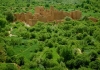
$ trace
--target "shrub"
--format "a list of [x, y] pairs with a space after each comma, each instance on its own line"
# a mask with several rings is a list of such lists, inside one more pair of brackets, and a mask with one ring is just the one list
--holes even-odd
[[25, 62], [24, 57], [19, 57], [19, 58], [18, 62], [19, 60], [18, 65], [21, 66], [25, 64]]
[[30, 62], [29, 64], [29, 68], [32, 69], [36, 68], [38, 65], [36, 62]]
[[33, 31], [31, 34], [31, 38], [36, 38], [36, 35]]
[[71, 18], [67, 16], [66, 18], [65, 16], [65, 19], [66, 21], [70, 21], [71, 19]]
[[6, 20], [9, 22], [13, 22], [15, 20], [14, 16], [12, 12], [8, 11], [7, 13], [6, 11]]
[[86, 38], [85, 36], [85, 40], [88, 45], [94, 45], [94, 41], [92, 37], [91, 36], [87, 36]]
[[82, 32], [87, 31], [87, 27], [83, 24], [80, 23], [79, 25], [75, 26], [76, 32], [77, 33], [84, 33]]
[[46, 58], [51, 59], [53, 58], [53, 55], [51, 50], [50, 50], [46, 52]]
[[99, 42], [100, 40], [100, 32], [99, 34], [100, 29], [98, 29], [93, 32], [93, 37], [97, 39]]
[[25, 39], [29, 39], [31, 36], [30, 32], [26, 31], [23, 31], [21, 34], [21, 36]]
[[3, 29], [7, 23], [7, 21], [5, 19], [1, 18], [0, 19], [0, 31], [2, 27]]
[[6, 53], [4, 48], [0, 45], [0, 62], [5, 62], [6, 60]]
[[81, 56], [81, 57], [76, 58], [75, 63], [75, 68], [80, 68], [81, 66], [85, 66], [85, 67], [89, 65], [90, 60], [85, 56]]
[[68, 42], [67, 39], [63, 38], [62, 40], [58, 42], [59, 44], [63, 45], [67, 45]]
[[99, 54], [95, 51], [91, 51], [89, 54], [90, 59], [91, 61], [95, 61], [97, 59], [98, 55]]
[[47, 26], [46, 30], [47, 28], [47, 32], [51, 33], [52, 32], [52, 28], [51, 30], [50, 26]]
[[9, 41], [10, 45], [12, 45], [13, 46], [21, 44], [20, 41], [21, 43], [21, 39], [17, 37], [11, 37], [10, 41], [11, 39], [10, 43]]
[[64, 58], [62, 57], [58, 58], [57, 59], [58, 64], [59, 63], [64, 61]]
[[52, 60], [48, 59], [44, 59], [43, 62], [44, 69], [45, 68], [51, 68], [57, 66], [57, 63]]
[[60, 52], [60, 54], [64, 59], [64, 61], [67, 61], [73, 58], [73, 53], [71, 48], [67, 46], [65, 46], [65, 48], [64, 46]]
[[14, 50], [10, 47], [6, 47], [6, 52], [8, 56], [13, 56], [14, 54]]
[[81, 67], [77, 70], [93, 70], [91, 68], [85, 67]]
[[39, 45], [38, 49], [39, 51], [43, 51], [44, 47], [43, 45]]
[[52, 41], [50, 39], [48, 42], [47, 40], [46, 46], [49, 46], [47, 47], [52, 48], [54, 45]]
[[81, 19], [84, 20], [89, 20], [88, 17], [89, 16], [85, 16]]
[[75, 66], [75, 61], [76, 60], [72, 59], [66, 62], [66, 65], [69, 69], [73, 69]]
[[31, 32], [35, 31], [35, 27], [30, 27], [29, 31], [30, 29], [30, 33]]
[[30, 7], [30, 4], [27, 4], [27, 7]]
[[45, 8], [46, 6], [48, 9], [49, 5], [50, 4], [45, 4]]
[[96, 60], [92, 62], [89, 64], [89, 67], [95, 70], [100, 70], [100, 60]]
[[45, 41], [46, 39], [46, 35], [45, 34], [41, 34], [40, 36], [39, 34], [38, 40], [41, 41]]
[[63, 49], [61, 48], [63, 47], [58, 45], [56, 49], [57, 53], [60, 54], [60, 50]]
[[12, 56], [7, 56], [6, 61], [6, 63], [16, 63], [16, 59], [18, 59], [14, 56], [10, 57]]
[[82, 40], [83, 38], [83, 34], [82, 33], [78, 33], [76, 36], [77, 40]]
[[6, 64], [6, 70], [18, 70], [18, 68], [13, 64]]
[[31, 61], [37, 56], [35, 55], [37, 54], [33, 53], [30, 58], [30, 62]]
[[68, 69], [64, 69], [64, 68], [60, 66], [56, 66], [52, 68], [48, 68], [47, 70], [66, 70]]

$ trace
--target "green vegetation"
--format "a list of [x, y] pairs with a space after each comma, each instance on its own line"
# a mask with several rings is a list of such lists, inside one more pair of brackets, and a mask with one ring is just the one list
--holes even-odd
[[[9, 0], [11, 1], [5, 0], [0, 0], [0, 70], [100, 70], [100, 32], [100, 9], [99, 11], [100, 3], [99, 5], [100, 1], [98, 0], [65, 0]], [[66, 11], [77, 10], [81, 10], [83, 14], [83, 17], [79, 20], [72, 20], [72, 19], [68, 17], [64, 18], [65, 21], [57, 24], [53, 23], [55, 22], [49, 23], [39, 22], [34, 25], [35, 26], [28, 27], [23, 24], [25, 23], [19, 22], [12, 22], [15, 20], [14, 15], [13, 13], [30, 12], [34, 13], [34, 8], [37, 6], [44, 6], [47, 8], [51, 7], [49, 6], [54, 6], [56, 9]], [[98, 18], [98, 22], [93, 22], [87, 19], [88, 16], [93, 16], [97, 18]]]

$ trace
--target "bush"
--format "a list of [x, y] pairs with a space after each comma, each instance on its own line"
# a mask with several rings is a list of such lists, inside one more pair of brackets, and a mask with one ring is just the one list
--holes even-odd
[[18, 70], [16, 66], [13, 64], [6, 64], [6, 70]]
[[62, 57], [58, 58], [57, 59], [58, 64], [59, 63], [64, 61], [64, 58]]
[[93, 32], [93, 37], [97, 39], [99, 42], [100, 40], [100, 32], [99, 34], [100, 30], [100, 29], [98, 29]]
[[75, 66], [75, 61], [76, 60], [72, 59], [66, 62], [66, 65], [69, 69], [73, 69]]
[[60, 54], [64, 59], [64, 61], [67, 61], [72, 59], [73, 57], [73, 53], [71, 48], [67, 46], [65, 46], [65, 48], [64, 46], [60, 52]]
[[21, 34], [21, 37], [22, 35], [23, 39], [27, 39], [31, 38], [31, 36], [30, 32], [26, 31], [23, 31]]
[[21, 43], [21, 39], [17, 37], [11, 37], [10, 45], [15, 46], [16, 45], [20, 45]]
[[13, 56], [14, 54], [14, 50], [10, 47], [6, 47], [6, 52], [8, 56]]
[[67, 45], [68, 42], [67, 39], [64, 38], [60, 41], [57, 42], [62, 45]]
[[64, 68], [60, 66], [56, 66], [52, 68], [48, 68], [47, 70], [66, 70], [68, 69], [64, 69]]
[[82, 66], [86, 66], [84, 67], [88, 66], [90, 61], [89, 58], [85, 57], [87, 56], [82, 55], [81, 57], [77, 57], [75, 61], [75, 68], [77, 68], [77, 69], [81, 67]]
[[45, 68], [51, 68], [57, 66], [57, 63], [52, 60], [48, 59], [44, 59], [43, 62], [44, 69]]
[[27, 7], [30, 7], [30, 4], [27, 4]]
[[40, 34], [38, 38], [39, 41], [45, 41], [46, 39], [46, 35], [44, 34]]
[[18, 64], [20, 66], [24, 65], [25, 63], [24, 57], [19, 57]]
[[6, 55], [5, 50], [0, 44], [0, 62], [5, 62], [6, 60]]
[[33, 31], [31, 34], [31, 38], [36, 38], [36, 35]]
[[68, 21], [73, 20], [71, 18], [67, 16], [66, 18], [65, 16], [65, 20]]
[[51, 59], [53, 58], [52, 50], [48, 50], [50, 51], [46, 51], [46, 58]]
[[96, 60], [92, 62], [89, 64], [89, 67], [95, 70], [100, 70], [100, 60]]
[[38, 49], [39, 51], [43, 51], [44, 50], [44, 46], [43, 45], [39, 45]]
[[99, 54], [95, 51], [91, 51], [89, 54], [90, 59], [91, 61], [95, 61], [97, 59], [98, 55]]
[[93, 70], [91, 68], [85, 67], [81, 67], [77, 70]]
[[48, 8], [49, 6], [49, 4], [45, 4], [45, 7]]
[[7, 21], [5, 19], [1, 18], [0, 19], [0, 31], [2, 27], [3, 29], [7, 23]]
[[92, 37], [91, 36], [87, 36], [86, 38], [85, 36], [85, 41], [87, 44], [88, 45], [94, 45], [94, 41]]
[[78, 33], [76, 36], [77, 40], [82, 40], [83, 38], [83, 34], [82, 33]]
[[46, 45], [50, 48], [52, 48], [54, 45], [52, 41], [50, 40], [48, 41], [47, 41]]
[[13, 22], [15, 20], [14, 16], [12, 12], [8, 11], [7, 13], [6, 11], [6, 20], [9, 22]]

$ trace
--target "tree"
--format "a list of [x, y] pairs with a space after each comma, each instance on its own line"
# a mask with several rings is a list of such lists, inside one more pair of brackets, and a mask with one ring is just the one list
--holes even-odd
[[14, 54], [14, 50], [10, 47], [12, 46], [8, 47], [7, 45], [6, 50], [6, 52], [8, 56], [13, 56]]
[[13, 64], [6, 64], [6, 70], [18, 70], [16, 66]]
[[95, 70], [100, 70], [100, 60], [96, 60], [92, 62], [89, 64], [89, 67]]
[[30, 4], [27, 4], [27, 7], [30, 7]]
[[46, 58], [51, 59], [53, 58], [53, 55], [51, 50], [50, 50], [46, 52]]
[[69, 69], [73, 69], [75, 66], [75, 61], [76, 60], [72, 59], [66, 62], [66, 65]]
[[65, 20], [68, 21], [73, 20], [69, 17], [67, 16], [66, 15]]
[[21, 66], [25, 64], [25, 62], [24, 57], [19, 57], [19, 61], [18, 65]]
[[0, 45], [0, 62], [5, 62], [6, 60], [6, 53], [4, 48]]
[[0, 19], [0, 31], [2, 27], [3, 29], [7, 23], [7, 21], [5, 19], [1, 18]]
[[60, 54], [64, 59], [64, 61], [67, 61], [73, 58], [73, 54], [72, 49], [68, 46], [64, 46], [66, 47], [63, 47], [60, 53]]
[[6, 20], [9, 22], [13, 22], [15, 18], [14, 17], [13, 13], [9, 11], [7, 12], [6, 13]]
[[90, 59], [91, 61], [95, 61], [97, 59], [98, 55], [99, 54], [95, 51], [91, 51], [89, 54]]
[[80, 68], [82, 66], [86, 66], [84, 67], [88, 66], [90, 61], [86, 56], [82, 55], [81, 57], [77, 57], [75, 61], [75, 68]]

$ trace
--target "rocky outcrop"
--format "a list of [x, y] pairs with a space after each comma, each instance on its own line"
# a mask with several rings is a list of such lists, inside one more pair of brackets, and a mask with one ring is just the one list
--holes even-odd
[[59, 11], [55, 9], [53, 9], [55, 8], [51, 6], [49, 10], [45, 9], [43, 8], [45, 7], [40, 6], [35, 8], [35, 13], [34, 14], [27, 12], [29, 13], [26, 13], [14, 14], [15, 18], [16, 16], [16, 21], [19, 21], [24, 22], [32, 26], [33, 25], [38, 21], [47, 22], [54, 22], [58, 23], [62, 22], [62, 21], [66, 16], [70, 17], [75, 20], [77, 20], [81, 18], [81, 12], [79, 11], [75, 11], [68, 13], [70, 12]]
[[72, 15], [70, 17], [75, 20], [76, 20], [80, 19], [82, 15], [81, 12], [82, 11], [75, 10], [77, 11], [72, 11], [70, 14]]
[[88, 17], [88, 19], [94, 22], [98, 22], [98, 19], [97, 19], [93, 17]]
[[[81, 11], [78, 10], [70, 12], [60, 11], [56, 10], [58, 9], [53, 9], [55, 8], [51, 6], [50, 9], [45, 9], [44, 7], [40, 6], [35, 8], [35, 13], [34, 14], [27, 12], [29, 13], [25, 13], [15, 14], [14, 15], [16, 19], [15, 21], [19, 21], [24, 22], [30, 25], [31, 26], [33, 26], [37, 21], [48, 22], [54, 22], [58, 23], [62, 22], [65, 17], [67, 16], [73, 19], [74, 20], [79, 20], [80, 19], [82, 15]], [[89, 19], [95, 22], [98, 21], [94, 18], [89, 17]]]

